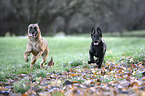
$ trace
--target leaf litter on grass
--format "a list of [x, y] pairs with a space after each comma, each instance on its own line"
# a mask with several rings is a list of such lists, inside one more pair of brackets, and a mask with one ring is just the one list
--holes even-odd
[[[17, 96], [17, 95], [28, 96], [38, 95], [41, 96], [116, 96], [125, 96], [123, 95], [130, 96], [132, 95], [137, 96], [145, 96], [145, 58], [140, 62], [135, 60], [131, 57], [126, 57], [124, 56], [123, 58], [116, 63], [107, 61], [106, 62], [102, 67], [101, 69], [96, 68], [95, 69], [94, 64], [92, 64], [88, 66], [83, 60], [84, 65], [80, 64], [75, 64], [73, 63], [71, 68], [66, 71], [61, 72], [63, 73], [58, 72], [54, 72], [46, 73], [46, 75], [42, 77], [41, 75], [27, 74], [20, 74], [14, 78], [11, 78], [7, 79], [7, 82], [0, 82], [0, 94]], [[49, 68], [46, 69], [42, 71], [45, 73], [45, 70], [49, 70]]]

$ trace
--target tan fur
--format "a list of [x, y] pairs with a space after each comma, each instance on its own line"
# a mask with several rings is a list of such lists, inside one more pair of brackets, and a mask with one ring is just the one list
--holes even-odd
[[[40, 56], [42, 56], [42, 62], [40, 64], [40, 68], [43, 68], [43, 66], [46, 60], [49, 53], [49, 49], [47, 40], [43, 38], [42, 38], [40, 30], [38, 24], [30, 24], [28, 27], [28, 41], [27, 45], [26, 50], [24, 53], [24, 58], [27, 63], [28, 61], [28, 56], [32, 53], [31, 59], [31, 63], [30, 68], [33, 68], [33, 65]], [[36, 26], [38, 31], [38, 33], [36, 37], [34, 38], [33, 39], [31, 35], [30, 37], [29, 30], [30, 26]]]

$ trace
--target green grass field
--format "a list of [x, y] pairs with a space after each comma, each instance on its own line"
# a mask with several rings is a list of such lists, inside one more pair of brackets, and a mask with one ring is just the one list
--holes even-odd
[[[59, 72], [61, 73], [68, 70], [73, 67], [77, 63], [80, 61], [84, 64], [78, 68], [83, 68], [84, 65], [88, 67], [87, 61], [89, 60], [89, 56], [88, 52], [90, 47], [91, 39], [89, 36], [81, 37], [83, 36], [75, 36], [73, 37], [69, 36], [71, 37], [66, 37], [62, 38], [58, 37], [43, 37], [48, 40], [50, 52], [48, 56], [47, 62], [49, 61], [51, 56], [53, 57], [54, 61], [54, 66], [51, 67], [46, 70], [40, 69], [39, 64], [41, 62], [41, 58], [38, 59], [33, 69], [30, 69], [30, 61], [26, 64], [23, 58], [23, 54], [26, 50], [27, 38], [13, 37], [1, 37], [0, 40], [0, 81], [7, 82], [7, 79], [12, 78], [20, 74], [35, 74], [35, 78], [38, 77], [45, 77], [47, 73], [52, 72]], [[131, 38], [132, 37], [126, 38], [128, 37], [123, 38], [117, 37], [104, 37], [105, 40], [107, 44], [107, 50], [104, 63], [102, 64], [105, 65], [107, 61], [108, 62], [114, 62], [116, 65], [120, 59], [121, 60], [130, 56], [131, 57], [135, 60], [142, 62], [145, 57], [145, 51], [144, 53], [145, 47], [145, 38], [139, 38], [135, 37]]]
[[[66, 64], [73, 61], [82, 60], [86, 62], [86, 64], [89, 59], [89, 56], [88, 51], [90, 47], [91, 40], [90, 37], [67, 37], [63, 38], [53, 37], [44, 37], [48, 40], [50, 52], [48, 57], [47, 62], [49, 61], [51, 56], [53, 57], [55, 63], [53, 67], [49, 69], [49, 71], [53, 71], [57, 69], [59, 71], [63, 72], [66, 68], [62, 67]], [[11, 37], [1, 37], [0, 40], [0, 74], [3, 74], [3, 77], [7, 76], [13, 73], [13, 74], [17, 74], [26, 73], [32, 72], [38, 69], [39, 69], [39, 63], [41, 62], [41, 58], [40, 57], [34, 66], [37, 69], [32, 69], [32, 71], [29, 67], [30, 63], [30, 60], [29, 63], [25, 63], [23, 56], [24, 51], [26, 50], [27, 38]], [[123, 55], [128, 56], [133, 56], [133, 54], [138, 54], [137, 56], [142, 52], [144, 52], [145, 48], [145, 38], [123, 38], [107, 37], [105, 38], [104, 38], [107, 44], [107, 50], [105, 58], [105, 61], [113, 61], [117, 62], [117, 60], [121, 59]], [[5, 79], [1, 77], [1, 81], [3, 79]], [[70, 66], [71, 65], [68, 65], [68, 69]], [[137, 57], [135, 57], [139, 59], [141, 58]], [[15, 72], [14, 70], [15, 68]]]

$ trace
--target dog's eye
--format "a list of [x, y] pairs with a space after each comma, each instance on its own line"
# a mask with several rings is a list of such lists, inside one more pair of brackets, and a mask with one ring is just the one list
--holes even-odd
[[33, 27], [35, 28], [33, 29], [37, 31], [37, 27]]
[[30, 31], [32, 28], [33, 27], [30, 27]]

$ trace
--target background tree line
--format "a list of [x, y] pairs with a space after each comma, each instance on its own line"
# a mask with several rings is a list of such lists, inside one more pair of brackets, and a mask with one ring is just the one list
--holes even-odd
[[125, 31], [140, 30], [145, 29], [145, 0], [0, 0], [0, 36], [4, 36], [6, 32], [9, 32], [18, 36], [21, 35], [26, 35], [27, 33], [27, 26], [31, 23], [38, 23], [42, 32], [43, 35], [50, 35], [62, 31], [66, 34], [81, 33], [86, 33], [90, 32], [90, 28], [93, 26], [100, 26], [104, 32], [120, 32], [120, 35], [122, 35], [124, 30]]

